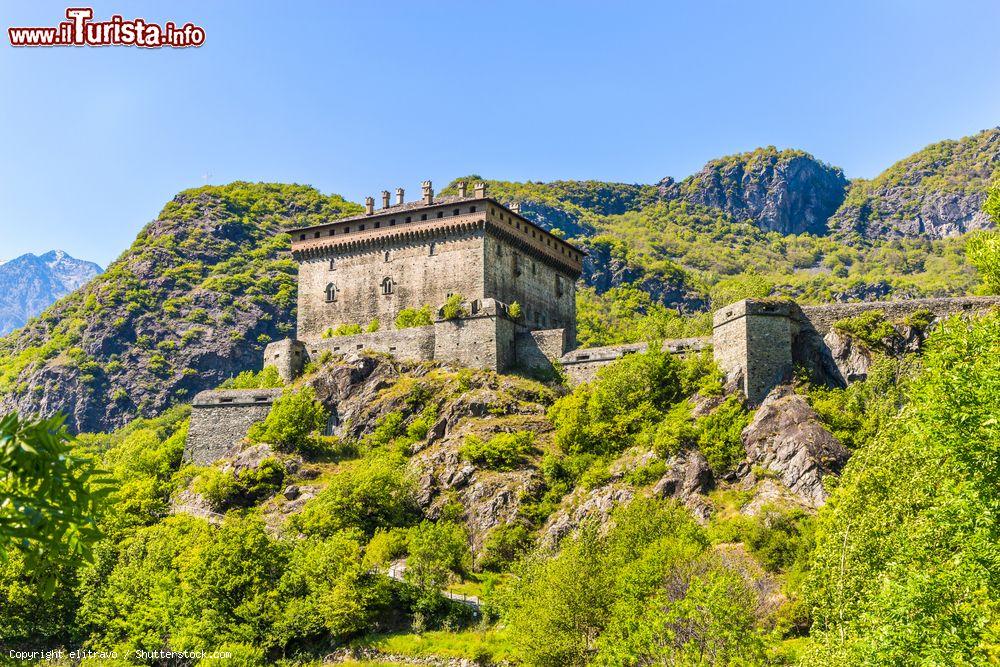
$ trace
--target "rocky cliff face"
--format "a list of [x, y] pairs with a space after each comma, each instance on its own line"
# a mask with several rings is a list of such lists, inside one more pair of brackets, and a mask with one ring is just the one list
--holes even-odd
[[992, 223], [982, 210], [989, 184], [1000, 174], [1000, 127], [955, 141], [944, 141], [930, 146], [898, 162], [873, 180], [854, 182], [844, 203], [830, 220], [830, 229], [840, 237], [867, 240], [902, 237], [919, 237], [940, 238], [957, 235], [972, 230], [992, 227]]
[[61, 250], [54, 250], [39, 256], [26, 254], [0, 265], [0, 336], [21, 327], [31, 318], [39, 314], [58, 299], [78, 289], [103, 270], [95, 263], [76, 259]]
[[678, 184], [667, 178], [659, 183], [659, 192], [664, 198], [676, 198], [720, 209], [737, 220], [750, 220], [763, 229], [784, 234], [810, 233], [825, 234], [827, 219], [837, 210], [844, 198], [848, 182], [841, 170], [822, 163], [806, 153], [788, 150], [782, 151], [769, 147], [750, 152], [711, 161], [701, 171]]
[[0, 342], [0, 411], [49, 414], [63, 410], [68, 416], [68, 426], [77, 431], [105, 431], [121, 425], [135, 417], [155, 415], [174, 402], [183, 401], [241, 371], [259, 365], [263, 348], [270, 340], [286, 336], [293, 330], [296, 292], [295, 265], [287, 256], [289, 238], [281, 230], [360, 208], [337, 197], [325, 197], [309, 187], [238, 183], [222, 187], [209, 187], [183, 192], [165, 207], [159, 218], [145, 227], [133, 245], [108, 270]]

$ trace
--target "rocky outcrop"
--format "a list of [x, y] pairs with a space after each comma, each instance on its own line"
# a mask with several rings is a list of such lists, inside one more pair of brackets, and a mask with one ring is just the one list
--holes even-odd
[[771, 147], [711, 161], [701, 171], [678, 184], [667, 178], [658, 185], [662, 197], [676, 198], [720, 209], [737, 220], [749, 220], [762, 229], [787, 234], [807, 233], [822, 234], [827, 231], [827, 220], [843, 202], [848, 182], [841, 170], [818, 161], [806, 152], [788, 150], [779, 151]]
[[871, 181], [858, 181], [852, 184], [845, 202], [830, 220], [830, 228], [837, 236], [867, 240], [907, 237], [941, 238], [958, 235], [973, 230], [993, 227], [993, 223], [982, 210], [989, 185], [1000, 164], [1000, 128], [994, 128], [963, 139], [936, 143], [898, 162]]
[[54, 250], [39, 256], [26, 254], [0, 265], [0, 337], [22, 326], [31, 318], [39, 314], [57, 300], [81, 287], [103, 270], [95, 263], [76, 259], [61, 250]]
[[825, 502], [827, 493], [823, 486], [823, 478], [829, 474], [838, 474], [848, 458], [848, 451], [822, 424], [817, 414], [804, 398], [793, 391], [791, 387], [784, 385], [772, 390], [755, 414], [751, 422], [743, 431], [742, 438], [747, 455], [746, 464], [750, 470], [757, 468], [774, 473], [778, 480], [807, 506], [817, 508]]
[[663, 498], [671, 497], [675, 498], [689, 509], [699, 521], [705, 522], [711, 517], [712, 507], [705, 495], [715, 487], [715, 481], [710, 467], [704, 456], [698, 450], [691, 450], [672, 457], [668, 463], [668, 471], [653, 487], [652, 491], [655, 496]]

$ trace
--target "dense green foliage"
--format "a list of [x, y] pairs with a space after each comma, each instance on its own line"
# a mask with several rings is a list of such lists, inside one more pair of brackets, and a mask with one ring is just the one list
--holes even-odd
[[286, 390], [273, 404], [265, 420], [252, 426], [247, 437], [253, 442], [263, 442], [275, 445], [282, 451], [315, 451], [320, 448], [318, 433], [325, 426], [330, 414], [316, 399], [314, 390], [309, 386], [298, 390]]
[[559, 553], [549, 559], [539, 556], [527, 560], [515, 569], [516, 578], [497, 594], [503, 620], [508, 623], [520, 658], [532, 665], [643, 665], [669, 659], [674, 664], [752, 664], [762, 662], [763, 644], [755, 626], [752, 611], [754, 595], [739, 574], [725, 568], [707, 548], [708, 541], [703, 531], [684, 509], [662, 501], [636, 500], [614, 512], [614, 529], [603, 535], [592, 525], [562, 542]]
[[244, 371], [224, 382], [220, 387], [223, 389], [255, 389], [278, 388], [282, 387], [284, 383], [280, 377], [275, 366], [268, 366], [257, 372], [249, 370]]
[[402, 329], [414, 327], [425, 326], [433, 324], [433, 316], [428, 305], [418, 309], [409, 308], [405, 308], [399, 311], [394, 324], [397, 329]]
[[814, 664], [898, 664], [918, 655], [927, 664], [984, 664], [996, 655], [1000, 560], [995, 546], [1000, 543], [1000, 523], [997, 518], [1000, 460], [1000, 361], [1000, 317], [995, 314], [972, 324], [958, 318], [947, 321], [930, 339], [921, 370], [906, 389], [907, 405], [898, 417], [891, 418], [849, 462], [840, 485], [818, 517], [815, 563], [808, 590], [813, 607]]
[[[0, 559], [13, 556], [13, 550], [19, 551], [25, 568], [55, 567], [79, 557], [90, 559], [93, 542], [101, 535], [97, 523], [100, 502], [112, 490], [89, 458], [73, 451], [71, 439], [60, 416], [47, 419], [20, 419], [15, 413], [0, 419]], [[48, 589], [55, 585], [54, 577], [41, 577]]]
[[501, 470], [510, 470], [515, 468], [531, 450], [534, 442], [534, 434], [529, 431], [521, 431], [513, 433], [499, 433], [490, 438], [485, 440], [473, 434], [466, 436], [465, 441], [460, 450], [460, 454], [463, 458], [488, 469]]

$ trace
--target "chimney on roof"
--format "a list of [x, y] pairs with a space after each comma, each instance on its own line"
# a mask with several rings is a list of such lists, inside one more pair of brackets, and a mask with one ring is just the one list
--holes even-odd
[[476, 198], [486, 198], [486, 183], [482, 182], [477, 182], [475, 185], [475, 194]]
[[390, 207], [390, 193], [386, 190], [381, 191], [382, 205], [382, 209], [386, 209]]
[[404, 189], [399, 186], [396, 190], [396, 197], [397, 199], [396, 204], [401, 206], [404, 202]]
[[458, 196], [462, 198], [467, 197], [467, 183], [464, 181], [459, 181], [456, 185], [458, 192]]
[[372, 215], [374, 212], [374, 198], [369, 196], [365, 200], [365, 211], [366, 215]]
[[422, 188], [423, 202], [425, 205], [429, 205], [433, 203], [433, 190], [431, 181], [427, 180], [422, 182]]

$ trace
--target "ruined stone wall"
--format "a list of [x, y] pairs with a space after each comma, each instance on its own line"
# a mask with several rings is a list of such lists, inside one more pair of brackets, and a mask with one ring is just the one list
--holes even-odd
[[889, 320], [901, 320], [921, 309], [930, 310], [938, 318], [961, 313], [975, 314], [983, 312], [992, 307], [1000, 307], [1000, 296], [989, 296], [985, 297], [953, 297], [917, 299], [900, 301], [847, 303], [826, 304], [815, 306], [802, 306], [799, 311], [813, 329], [822, 336], [830, 332], [833, 324], [842, 319], [856, 316], [864, 312], [875, 310], [882, 310]]
[[418, 361], [434, 359], [435, 337], [435, 329], [434, 325], [396, 330], [390, 329], [372, 333], [366, 333], [350, 336], [336, 336], [329, 338], [310, 341], [305, 344], [310, 360], [316, 360], [325, 351], [340, 355], [367, 350], [391, 354], [400, 359]]
[[[570, 384], [573, 385], [594, 380], [599, 369], [629, 354], [644, 352], [648, 349], [648, 343], [636, 343], [574, 350], [564, 355], [560, 360], [560, 364]], [[682, 355], [707, 349], [712, 345], [709, 338], [686, 338], [684, 339], [670, 339], [663, 342], [662, 348], [669, 353]]]
[[[355, 249], [334, 250], [325, 256], [305, 258], [299, 266], [298, 315], [298, 339], [306, 341], [319, 340], [326, 329], [342, 324], [358, 324], [365, 326], [377, 317], [383, 328], [391, 327], [399, 311], [405, 308], [438, 307], [453, 293], [458, 293], [469, 299], [484, 297], [483, 229], [471, 229], [461, 232], [443, 232], [433, 237], [387, 239], [383, 244], [362, 246]], [[327, 287], [330, 283], [336, 287], [336, 301], [327, 302]], [[392, 280], [392, 294], [383, 294], [382, 283], [386, 277]]]
[[261, 390], [217, 390], [200, 392], [194, 399], [184, 454], [185, 461], [199, 465], [207, 465], [219, 459], [234, 455], [238, 450], [250, 427], [266, 417], [275, 399], [281, 395], [282, 389], [265, 389]]
[[[569, 346], [575, 346], [576, 333], [575, 277], [487, 232], [485, 239], [485, 294], [507, 304], [519, 303], [522, 310], [522, 321], [528, 329], [565, 329]], [[557, 279], [561, 282], [557, 288]]]

